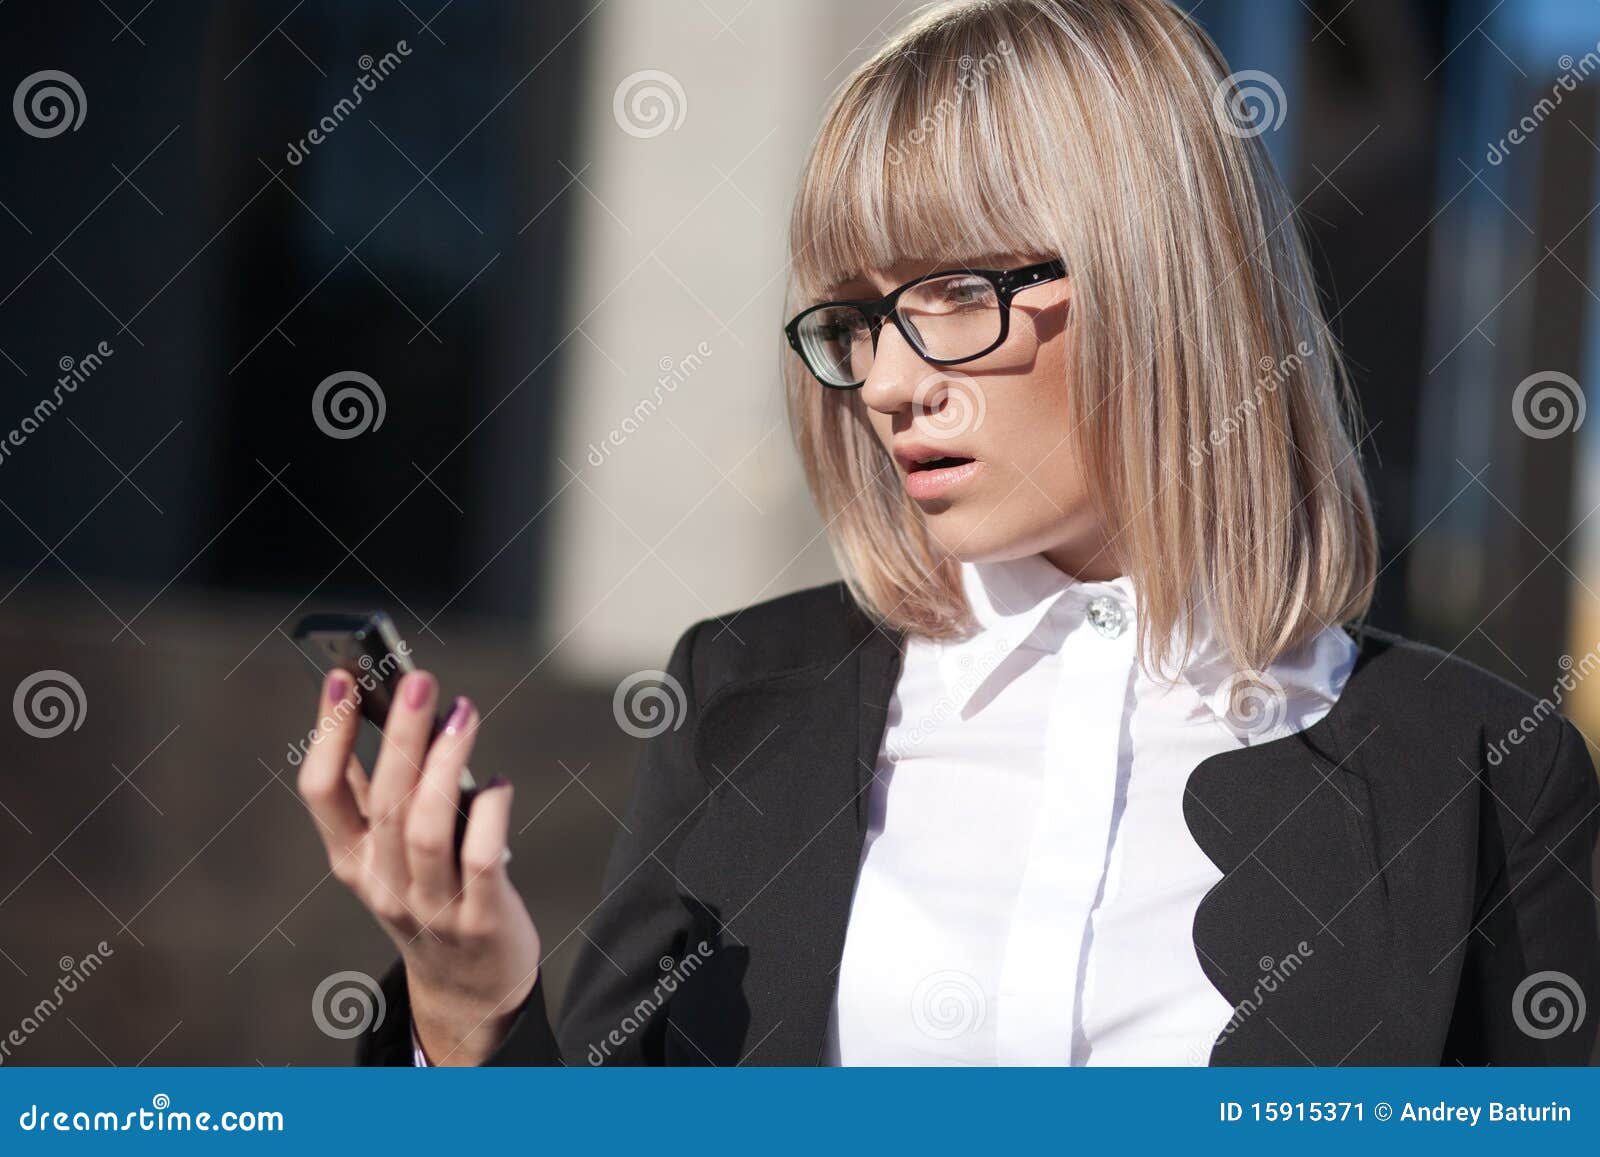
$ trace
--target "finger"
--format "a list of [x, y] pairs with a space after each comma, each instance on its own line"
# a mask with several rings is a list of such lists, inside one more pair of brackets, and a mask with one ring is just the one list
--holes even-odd
[[508, 781], [496, 776], [474, 799], [470, 811], [461, 853], [463, 907], [461, 915], [463, 925], [469, 927], [485, 927], [490, 925], [496, 912], [504, 902], [505, 893], [511, 886], [506, 870], [508, 832], [514, 791]]
[[430, 919], [459, 896], [460, 886], [454, 843], [455, 826], [459, 814], [460, 776], [473, 748], [479, 716], [469, 699], [457, 698], [445, 727], [428, 750], [420, 783], [410, 805], [405, 834], [405, 849], [412, 888], [424, 919]]
[[384, 910], [379, 913], [397, 919], [406, 913], [393, 911], [394, 904], [403, 902], [409, 888], [403, 843], [406, 813], [417, 785], [433, 725], [437, 683], [429, 673], [417, 670], [402, 677], [384, 724], [384, 736], [375, 764], [369, 795], [370, 837], [372, 844], [369, 866], [386, 896], [374, 896]]
[[298, 789], [312, 814], [336, 872], [342, 862], [354, 864], [352, 851], [367, 829], [346, 778], [347, 764], [355, 762], [352, 752], [360, 726], [353, 681], [347, 672], [335, 669], [324, 680], [317, 727], [298, 773]]
[[359, 759], [353, 757], [347, 762], [345, 778], [354, 796], [357, 807], [364, 820], [370, 815], [369, 806], [370, 780]]

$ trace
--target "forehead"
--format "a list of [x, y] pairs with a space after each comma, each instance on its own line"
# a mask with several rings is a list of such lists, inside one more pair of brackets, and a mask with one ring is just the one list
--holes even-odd
[[971, 270], [1003, 270], [1027, 263], [1030, 259], [1014, 253], [987, 252], [964, 255], [952, 253], [939, 256], [918, 256], [892, 259], [888, 264], [867, 268], [847, 270], [836, 273], [821, 288], [819, 295], [821, 299], [871, 296], [875, 294], [886, 294], [907, 283], [929, 274], [947, 271], [955, 272]]

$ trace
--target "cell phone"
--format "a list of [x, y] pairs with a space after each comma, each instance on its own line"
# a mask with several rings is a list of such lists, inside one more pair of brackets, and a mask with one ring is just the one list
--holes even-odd
[[[382, 733], [401, 677], [416, 669], [409, 645], [402, 639], [391, 618], [382, 611], [362, 613], [312, 613], [301, 620], [290, 637], [315, 667], [319, 682], [335, 667], [345, 670], [355, 682], [359, 709], [364, 719]], [[463, 767], [460, 776], [461, 795], [455, 829], [455, 845], [458, 853], [464, 836], [468, 812], [479, 788], [469, 768]], [[433, 726], [434, 737], [443, 729], [447, 716], [440, 713]]]

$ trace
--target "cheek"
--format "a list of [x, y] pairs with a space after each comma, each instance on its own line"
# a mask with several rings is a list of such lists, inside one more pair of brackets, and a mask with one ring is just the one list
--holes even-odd
[[1043, 485], [1047, 477], [1057, 479], [1070, 472], [1072, 421], [1059, 359], [1040, 359], [1029, 373], [1004, 383], [1001, 387], [990, 391], [991, 405], [981, 436], [992, 454], [1009, 470], [1030, 475]]

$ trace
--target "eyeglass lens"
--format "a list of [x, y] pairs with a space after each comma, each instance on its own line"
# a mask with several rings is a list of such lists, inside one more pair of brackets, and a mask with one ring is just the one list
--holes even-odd
[[[1002, 319], [995, 287], [984, 277], [959, 272], [917, 283], [902, 293], [896, 305], [897, 318], [919, 354], [943, 361], [975, 356], [993, 345], [1000, 335]], [[864, 381], [872, 366], [874, 354], [871, 323], [856, 306], [836, 305], [816, 310], [801, 321], [798, 335], [806, 360], [815, 373], [830, 384], [851, 385]]]

